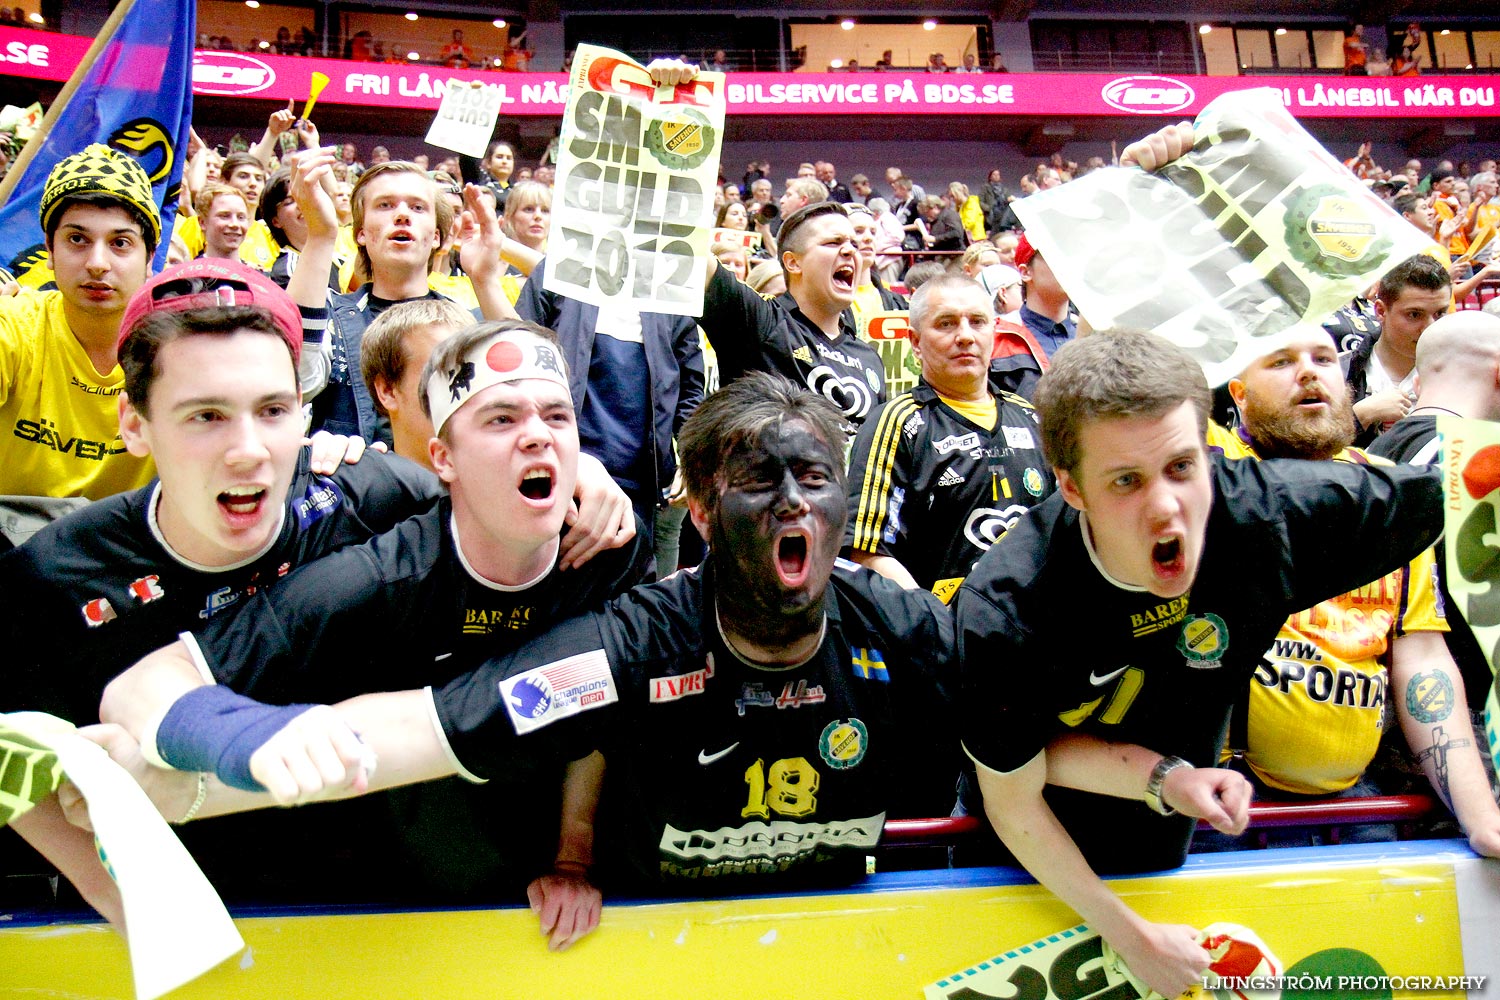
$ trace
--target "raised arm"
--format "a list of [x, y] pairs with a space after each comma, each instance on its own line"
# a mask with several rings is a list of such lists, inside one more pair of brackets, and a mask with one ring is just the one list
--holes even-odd
[[490, 320], [519, 319], [500, 283], [502, 255], [506, 244], [511, 242], [504, 235], [496, 215], [494, 202], [485, 190], [473, 184], [466, 186], [464, 192], [464, 209], [461, 219], [459, 238], [461, 263], [470, 280], [484, 318]]
[[331, 148], [298, 151], [287, 159], [291, 168], [289, 191], [307, 225], [308, 237], [296, 269], [290, 279], [287, 291], [300, 307], [326, 308], [328, 297], [328, 278], [334, 259], [338, 234], [337, 212], [332, 198], [321, 182], [331, 176], [335, 157]]
[[1184, 121], [1175, 125], [1169, 125], [1148, 136], [1127, 145], [1119, 158], [1119, 166], [1137, 166], [1149, 172], [1159, 169], [1190, 151], [1194, 142], [1194, 131], [1192, 123]]
[[277, 110], [269, 116], [267, 127], [262, 137], [249, 152], [268, 170], [278, 140], [281, 134], [294, 127], [296, 120], [294, 110], [295, 102], [289, 99], [287, 108]]

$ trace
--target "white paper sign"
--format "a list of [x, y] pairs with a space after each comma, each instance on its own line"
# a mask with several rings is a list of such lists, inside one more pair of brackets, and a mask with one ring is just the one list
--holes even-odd
[[1127, 327], [1151, 330], [1181, 346], [1199, 360], [1212, 384], [1222, 384], [1303, 326], [1315, 326], [1399, 262], [1426, 249], [1433, 242], [1377, 198], [1298, 124], [1271, 89], [1232, 92], [1215, 99], [1195, 120], [1195, 150], [1153, 174], [1130, 168], [1108, 168], [1013, 203], [1031, 241], [1093, 328]]
[[86, 797], [97, 840], [121, 894], [129, 937], [129, 947], [137, 1000], [153, 1000], [203, 974], [244, 948], [243, 940], [211, 884], [135, 780], [97, 745], [74, 732], [71, 724], [41, 713], [0, 714], [5, 725], [54, 751], [64, 772]]
[[658, 88], [644, 68], [621, 53], [583, 44], [576, 50], [561, 135], [544, 285], [546, 290], [598, 306], [613, 304], [651, 312], [699, 317], [702, 313], [703, 278], [713, 220], [713, 203], [726, 107], [724, 73], [701, 73], [690, 83]]
[[426, 136], [426, 143], [481, 158], [485, 155], [498, 118], [502, 97], [500, 89], [494, 85], [484, 85], [449, 79], [439, 110]]

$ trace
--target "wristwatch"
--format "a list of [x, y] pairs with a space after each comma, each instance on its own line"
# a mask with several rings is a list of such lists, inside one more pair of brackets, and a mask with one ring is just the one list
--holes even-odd
[[1167, 756], [1158, 761], [1148, 779], [1143, 797], [1147, 805], [1154, 811], [1163, 816], [1172, 816], [1178, 811], [1166, 805], [1161, 794], [1166, 776], [1172, 771], [1183, 767], [1190, 768], [1194, 765], [1177, 756]]

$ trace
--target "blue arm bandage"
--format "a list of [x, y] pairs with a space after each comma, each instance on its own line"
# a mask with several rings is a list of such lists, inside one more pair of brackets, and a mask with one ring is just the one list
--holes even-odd
[[161, 759], [177, 770], [214, 772], [227, 786], [261, 793], [267, 790], [251, 775], [250, 760], [255, 751], [295, 718], [314, 707], [310, 705], [268, 706], [218, 685], [197, 688], [179, 698], [163, 717], [156, 734], [156, 749]]

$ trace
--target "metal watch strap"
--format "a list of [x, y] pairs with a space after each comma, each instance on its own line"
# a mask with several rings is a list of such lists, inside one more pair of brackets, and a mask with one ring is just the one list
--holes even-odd
[[1166, 805], [1161, 794], [1166, 776], [1172, 771], [1180, 768], [1193, 766], [1187, 761], [1177, 756], [1168, 756], [1162, 758], [1154, 767], [1148, 779], [1143, 797], [1147, 805], [1154, 811], [1163, 816], [1170, 816], [1176, 814], [1176, 810]]

